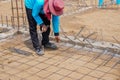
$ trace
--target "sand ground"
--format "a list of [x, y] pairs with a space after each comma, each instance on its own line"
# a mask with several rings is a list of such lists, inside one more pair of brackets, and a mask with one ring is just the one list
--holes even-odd
[[120, 39], [120, 21], [119, 23], [120, 17], [120, 10], [118, 10], [112, 9], [114, 10], [107, 9], [109, 10], [103, 9], [98, 9], [100, 10], [96, 9], [98, 10], [92, 10], [88, 12], [82, 13], [82, 15], [78, 14], [80, 13], [69, 16], [64, 17], [61, 19], [61, 23], [63, 28], [66, 32], [75, 32], [73, 33], [79, 32], [80, 28], [81, 27], [85, 25], [87, 29], [88, 29], [86, 32], [86, 30], [82, 32], [88, 34], [88, 30], [90, 31], [93, 32], [98, 32], [99, 36], [100, 39], [101, 35], [101, 32], [103, 36], [103, 40], [108, 41], [113, 41], [115, 40], [111, 37], [113, 36], [117, 38], [119, 41]]

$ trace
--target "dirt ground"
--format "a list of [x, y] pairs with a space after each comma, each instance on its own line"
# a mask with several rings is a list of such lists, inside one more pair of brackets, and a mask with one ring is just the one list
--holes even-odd
[[[96, 9], [90, 10], [86, 12], [74, 14], [73, 15], [65, 16], [61, 18], [61, 26], [63, 27], [64, 31], [68, 33], [68, 34], [72, 33], [73, 34], [78, 33], [81, 28], [81, 27], [85, 25], [86, 27], [86, 28], [82, 33], [83, 35], [88, 34], [90, 33], [88, 32], [97, 32], [98, 40], [102, 40], [106, 41], [115, 42], [114, 38], [113, 40], [113, 35], [119, 42], [120, 38], [120, 14], [119, 16], [120, 12], [120, 9], [113, 8], [111, 9]], [[10, 17], [11, 13], [12, 13], [11, 8], [11, 6], [10, 1], [1, 1], [0, 4], [0, 10], [3, 10], [0, 13], [2, 15], [6, 16], [6, 15]]]
[[[103, 36], [103, 40], [108, 41], [113, 41], [115, 40], [111, 37], [113, 36], [117, 38], [119, 41], [120, 39], [120, 21], [119, 23], [120, 17], [120, 10], [118, 10], [112, 9], [114, 10], [107, 9], [109, 10], [103, 9], [99, 9], [95, 10], [92, 10], [88, 12], [82, 13], [82, 15], [78, 13], [79, 14], [75, 14], [70, 16], [63, 17], [61, 20], [61, 23], [63, 27], [63, 29], [67, 32], [77, 32], [81, 29], [79, 28], [85, 25], [87, 29], [91, 31], [92, 32], [98, 32], [99, 36], [97, 37], [101, 37], [100, 33], [101, 35], [101, 32]], [[83, 31], [83, 33], [86, 33], [86, 31]]]

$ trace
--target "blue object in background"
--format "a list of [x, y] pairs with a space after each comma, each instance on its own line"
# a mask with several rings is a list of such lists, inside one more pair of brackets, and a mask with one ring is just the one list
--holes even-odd
[[102, 7], [104, 0], [99, 0], [98, 3], [98, 7]]
[[116, 0], [116, 4], [119, 5], [120, 5], [120, 0]]

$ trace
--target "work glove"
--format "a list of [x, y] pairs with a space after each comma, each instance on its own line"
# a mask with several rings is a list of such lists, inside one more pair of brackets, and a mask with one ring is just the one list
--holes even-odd
[[55, 36], [55, 41], [57, 42], [61, 41], [60, 40], [59, 36]]

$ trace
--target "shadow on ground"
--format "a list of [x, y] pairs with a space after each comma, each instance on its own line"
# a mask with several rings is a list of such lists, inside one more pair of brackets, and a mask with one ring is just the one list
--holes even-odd
[[29, 49], [34, 51], [34, 49], [32, 45], [32, 43], [30, 39], [29, 39], [25, 41], [24, 40], [24, 44], [25, 44], [28, 49], [29, 47]]
[[32, 55], [32, 53], [27, 51], [16, 48], [9, 48], [10, 51], [18, 54], [28, 56]]

